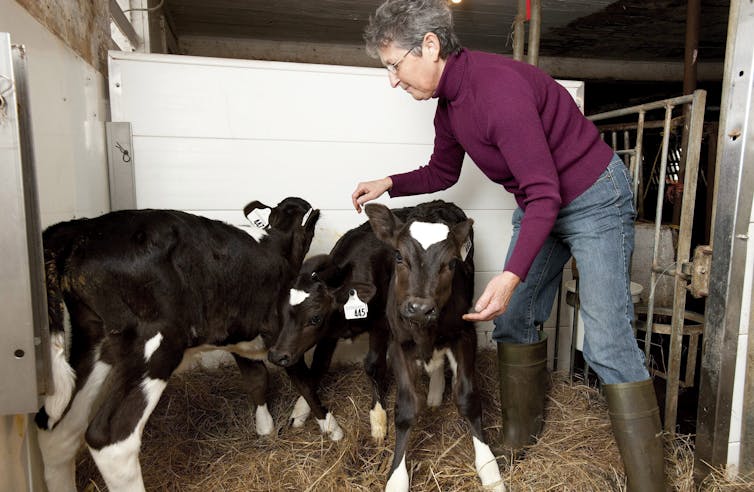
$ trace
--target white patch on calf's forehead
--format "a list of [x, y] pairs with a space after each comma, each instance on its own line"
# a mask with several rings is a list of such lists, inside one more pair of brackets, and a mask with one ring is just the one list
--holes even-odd
[[417, 222], [412, 223], [409, 228], [409, 232], [414, 239], [418, 241], [425, 250], [434, 244], [442, 241], [446, 239], [449, 232], [449, 228], [446, 224], [440, 223]]
[[309, 297], [309, 293], [301, 290], [295, 289], [290, 289], [290, 305], [295, 306], [302, 303], [305, 299]]

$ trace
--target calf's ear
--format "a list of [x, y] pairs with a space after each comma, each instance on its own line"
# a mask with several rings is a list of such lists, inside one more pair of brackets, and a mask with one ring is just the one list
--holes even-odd
[[473, 241], [473, 228], [472, 230], [473, 221], [471, 218], [466, 220], [458, 223], [453, 226], [451, 232], [456, 244], [461, 248], [462, 248], [467, 239]]
[[322, 281], [329, 290], [339, 290], [345, 283], [347, 278], [351, 275], [352, 267], [349, 263], [341, 267], [334, 264], [330, 264], [330, 265], [316, 272], [317, 278]]
[[302, 224], [307, 231], [311, 230], [313, 235], [314, 228], [320, 216], [320, 209], [312, 209], [308, 214], [308, 216], [305, 215], [303, 219], [304, 220], [303, 224]]
[[248, 216], [253, 210], [258, 209], [269, 208], [271, 208], [266, 205], [260, 202], [255, 200], [247, 204], [243, 209], [244, 216]]
[[369, 218], [370, 225], [377, 238], [394, 247], [396, 246], [395, 239], [397, 231], [399, 231], [403, 224], [391, 211], [388, 207], [380, 204], [367, 204], [365, 207], [365, 212]]

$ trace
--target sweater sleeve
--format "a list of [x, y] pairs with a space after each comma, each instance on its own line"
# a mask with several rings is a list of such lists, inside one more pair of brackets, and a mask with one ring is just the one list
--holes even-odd
[[435, 134], [433, 153], [428, 164], [410, 172], [391, 175], [393, 185], [388, 194], [393, 197], [430, 193], [448, 188], [457, 182], [459, 178], [465, 152], [454, 136], [449, 123], [448, 114], [442, 101], [439, 101], [434, 120]]
[[557, 170], [549, 146], [537, 105], [536, 98], [530, 85], [521, 79], [512, 79], [510, 84], [506, 84], [504, 90], [499, 90], [488, 100], [483, 109], [485, 116], [487, 137], [500, 151], [523, 195], [523, 215], [517, 242], [504, 268], [525, 280], [532, 263], [544, 244], [557, 218], [561, 205], [560, 184]]

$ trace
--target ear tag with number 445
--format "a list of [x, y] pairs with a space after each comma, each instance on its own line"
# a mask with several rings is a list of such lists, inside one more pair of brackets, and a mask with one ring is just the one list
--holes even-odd
[[351, 289], [349, 293], [349, 299], [344, 306], [345, 318], [348, 319], [359, 319], [367, 317], [368, 309], [368, 305], [359, 299], [356, 290]]

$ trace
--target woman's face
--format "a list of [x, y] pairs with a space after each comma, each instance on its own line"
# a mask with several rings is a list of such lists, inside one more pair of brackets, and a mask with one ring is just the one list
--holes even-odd
[[398, 46], [393, 42], [379, 50], [380, 60], [384, 66], [395, 65], [395, 72], [388, 70], [388, 76], [392, 87], [400, 87], [410, 94], [415, 100], [425, 100], [432, 97], [438, 85], [444, 67], [445, 61], [439, 57], [439, 45], [433, 33], [427, 33], [421, 46], [414, 49], [406, 54], [409, 48]]

